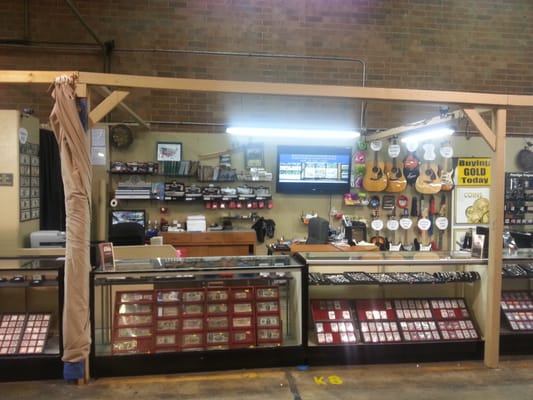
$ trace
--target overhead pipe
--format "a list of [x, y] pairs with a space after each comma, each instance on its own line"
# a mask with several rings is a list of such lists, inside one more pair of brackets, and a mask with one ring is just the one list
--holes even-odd
[[[247, 57], [268, 58], [299, 59], [321, 61], [331, 61], [354, 62], [358, 63], [362, 66], [361, 79], [361, 86], [365, 88], [366, 80], [366, 64], [364, 60], [357, 58], [344, 57], [322, 56], [297, 55], [293, 54], [285, 54], [242, 52], [216, 51], [201, 51], [191, 50], [169, 49], [146, 49], [142, 48], [122, 49], [116, 48], [115, 52], [138, 52], [165, 53], [188, 54], [202, 55], [225, 56]], [[361, 134], [364, 135], [366, 131], [366, 122], [365, 118], [366, 110], [366, 100], [363, 99], [361, 105], [360, 126]]]
[[65, 1], [75, 15], [88, 32], [98, 44], [102, 49], [104, 61], [103, 70], [107, 73], [111, 72], [111, 54], [114, 48], [114, 41], [102, 41], [91, 28], [86, 22], [83, 17], [78, 10], [71, 0], [65, 0]]

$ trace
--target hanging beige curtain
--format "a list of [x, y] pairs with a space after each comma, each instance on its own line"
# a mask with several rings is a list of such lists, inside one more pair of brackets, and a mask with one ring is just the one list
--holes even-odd
[[59, 146], [63, 181], [65, 194], [66, 222], [66, 245], [64, 307], [63, 312], [63, 362], [68, 363], [83, 363], [89, 355], [91, 338], [90, 333], [89, 304], [89, 277], [90, 269], [91, 173], [88, 138], [80, 119], [75, 91], [75, 76], [68, 77], [64, 76], [56, 78], [52, 93], [55, 103], [50, 116], [50, 121]]

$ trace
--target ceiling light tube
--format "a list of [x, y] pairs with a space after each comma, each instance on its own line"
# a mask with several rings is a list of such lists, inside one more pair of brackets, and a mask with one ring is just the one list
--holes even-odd
[[401, 138], [401, 142], [410, 142], [414, 141], [418, 142], [427, 140], [431, 140], [435, 139], [449, 136], [453, 134], [456, 130], [449, 128], [434, 128], [436, 129], [426, 130], [410, 134]]
[[313, 138], [336, 139], [353, 139], [359, 137], [360, 133], [356, 131], [342, 130], [314, 129], [300, 129], [278, 128], [239, 127], [227, 127], [226, 133], [239, 136], [283, 137], [298, 138]]

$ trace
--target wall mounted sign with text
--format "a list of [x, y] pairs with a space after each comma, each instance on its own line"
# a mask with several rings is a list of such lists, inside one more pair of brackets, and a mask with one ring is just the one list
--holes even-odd
[[457, 186], [490, 186], [491, 182], [491, 158], [458, 158], [456, 172]]

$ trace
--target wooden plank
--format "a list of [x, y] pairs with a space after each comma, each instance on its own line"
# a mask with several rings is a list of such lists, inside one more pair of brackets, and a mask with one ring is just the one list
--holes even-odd
[[443, 117], [439, 116], [426, 120], [421, 121], [411, 124], [393, 128], [378, 132], [369, 136], [369, 140], [373, 140], [385, 139], [387, 138], [416, 130], [427, 128], [437, 125], [444, 124], [453, 120], [461, 118], [464, 114], [461, 110], [457, 110], [451, 113], [450, 113]]
[[[269, 94], [273, 95], [327, 97], [390, 101], [420, 102], [442, 104], [502, 106], [533, 107], [533, 96], [467, 92], [365, 87], [303, 84], [256, 82], [174, 78], [99, 73], [79, 71], [78, 76], [78, 82], [90, 85], [144, 88], [166, 90], [183, 90], [230, 93]], [[70, 75], [75, 72], [45, 71], [18, 71], [0, 70], [0, 82], [15, 83], [50, 83], [58, 76], [64, 74]]]
[[[447, 103], [483, 105], [508, 105], [509, 95], [500, 94], [442, 91], [362, 87], [281, 83], [254, 82], [175, 78], [155, 77], [132, 75], [108, 74], [85, 72], [80, 72], [79, 81], [83, 83], [109, 86], [145, 88], [168, 90], [182, 90], [231, 93], [266, 94], [292, 96], [305, 96], [324, 97], [403, 101], [414, 102]], [[523, 105], [533, 106], [533, 95], [529, 101], [522, 100]]]
[[[149, 124], [148, 124], [136, 113], [128, 106], [124, 103], [122, 102], [118, 104], [118, 107], [125, 111], [132, 116], [133, 119], [146, 129], [149, 130], [150, 128]], [[104, 96], [109, 96], [112, 92], [112, 91], [106, 87], [102, 86], [96, 86], [92, 88], [99, 93]]]
[[0, 70], [0, 83], [44, 83], [49, 84], [54, 82], [55, 78], [61, 75], [65, 75], [69, 76], [76, 72], [70, 71], [29, 71], [7, 70]]
[[481, 116], [477, 110], [473, 109], [464, 109], [464, 111], [467, 116], [480, 132], [483, 137], [492, 150], [492, 151], [496, 151], [496, 136], [492, 129], [488, 126]]
[[129, 92], [123, 91], [115, 91], [107, 97], [92, 110], [89, 115], [89, 125], [92, 126], [103, 118], [125, 98], [129, 95]]
[[485, 334], [485, 345], [484, 362], [487, 367], [498, 368], [499, 357], [500, 315], [500, 304], [502, 281], [502, 245], [503, 229], [504, 191], [505, 183], [506, 125], [507, 111], [503, 109], [498, 109], [495, 114], [493, 122], [496, 140], [494, 153], [492, 159], [490, 197], [490, 226], [487, 280], [487, 314]]

